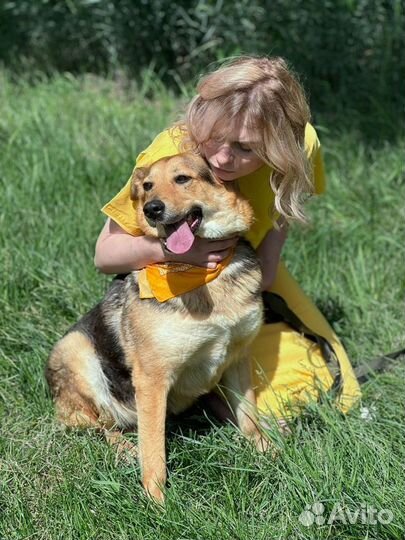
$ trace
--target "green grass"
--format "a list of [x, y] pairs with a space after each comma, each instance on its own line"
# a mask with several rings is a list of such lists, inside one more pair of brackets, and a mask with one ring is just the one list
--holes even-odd
[[[165, 511], [157, 510], [141, 493], [138, 464], [117, 463], [114, 451], [96, 433], [65, 431], [54, 423], [52, 405], [42, 374], [49, 348], [64, 331], [103, 294], [109, 279], [96, 273], [92, 261], [95, 241], [104, 220], [98, 209], [123, 185], [131, 171], [135, 156], [159, 130], [176, 117], [182, 103], [148, 78], [139, 89], [92, 77], [81, 79], [60, 76], [31, 86], [21, 81], [13, 84], [5, 72], [0, 77], [0, 175], [1, 179], [0, 260], [1, 278], [0, 307], [0, 394], [1, 420], [0, 443], [0, 539], [7, 539], [249, 539], [402, 539], [404, 531], [403, 369], [399, 366], [364, 385], [363, 405], [375, 408], [375, 420], [365, 423], [357, 408], [345, 418], [328, 405], [313, 405], [293, 425], [293, 435], [285, 440], [273, 435], [281, 451], [278, 460], [256, 454], [234, 429], [209, 422], [196, 412], [173, 423], [168, 443], [169, 486]], [[380, 146], [368, 147], [359, 133], [340, 133], [330, 128], [325, 119], [319, 129], [324, 144], [328, 173], [328, 193], [309, 203], [310, 227], [294, 229], [284, 252], [289, 267], [308, 293], [316, 299], [342, 338], [354, 363], [403, 346], [403, 198], [403, 160], [401, 142], [381, 142]], [[354, 512], [363, 505], [394, 512], [391, 524], [343, 523], [303, 526], [297, 518], [313, 502], [323, 502], [328, 517], [335, 503]]]

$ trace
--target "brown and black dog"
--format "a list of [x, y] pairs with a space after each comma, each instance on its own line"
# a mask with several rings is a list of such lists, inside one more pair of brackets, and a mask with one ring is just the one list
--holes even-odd
[[[137, 427], [143, 484], [148, 494], [161, 501], [166, 477], [165, 440], [165, 420], [168, 413], [179, 413], [221, 382], [240, 429], [262, 452], [267, 446], [267, 440], [263, 439], [255, 418], [255, 397], [250, 380], [249, 346], [262, 325], [261, 272], [254, 250], [245, 240], [239, 239], [229, 263], [213, 281], [161, 303], [155, 298], [139, 298], [139, 271], [131, 272], [125, 279], [115, 280], [103, 300], [79, 320], [53, 348], [46, 369], [46, 377], [55, 401], [58, 419], [67, 426], [96, 427], [104, 430], [108, 441], [125, 444], [120, 431]], [[138, 223], [146, 235], [162, 238], [168, 249], [180, 253], [190, 248], [196, 235], [206, 238], [219, 239], [242, 234], [248, 230], [253, 220], [252, 209], [233, 184], [218, 181], [202, 158], [192, 154], [182, 154], [156, 162], [148, 169], [135, 169], [131, 182], [132, 198], [138, 202], [136, 209]]]

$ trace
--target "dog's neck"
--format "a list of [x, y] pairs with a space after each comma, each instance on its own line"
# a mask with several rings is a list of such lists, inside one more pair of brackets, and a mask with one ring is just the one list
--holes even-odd
[[189, 264], [172, 262], [151, 264], [137, 272], [137, 276], [139, 291], [139, 297], [142, 299], [154, 298], [160, 302], [164, 302], [173, 298], [192, 291], [213, 281], [218, 278], [224, 269], [232, 262], [234, 254], [234, 249], [232, 253], [217, 265], [215, 269], [210, 269]]
[[215, 240], [219, 240], [224, 238], [228, 238], [232, 236], [240, 236], [244, 234], [248, 231], [248, 227], [245, 221], [242, 217], [236, 215], [230, 216], [228, 212], [224, 212], [217, 215], [215, 219], [203, 221], [198, 229], [197, 236], [208, 239]]

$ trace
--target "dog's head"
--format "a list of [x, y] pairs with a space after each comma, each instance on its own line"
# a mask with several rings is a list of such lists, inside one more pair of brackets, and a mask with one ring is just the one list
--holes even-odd
[[191, 248], [195, 236], [214, 239], [218, 239], [245, 233], [253, 223], [253, 212], [249, 203], [239, 192], [233, 182], [222, 183], [216, 178], [203, 158], [191, 153], [187, 153], [159, 160], [149, 168], [134, 169], [131, 179], [131, 199], [138, 201], [137, 213], [138, 223], [145, 234], [166, 239], [166, 245], [173, 253], [185, 253]]

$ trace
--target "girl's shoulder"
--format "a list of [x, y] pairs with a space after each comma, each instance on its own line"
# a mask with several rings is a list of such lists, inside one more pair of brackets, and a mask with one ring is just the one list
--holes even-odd
[[135, 168], [144, 167], [148, 167], [159, 160], [176, 155], [180, 153], [180, 148], [184, 135], [180, 127], [177, 126], [167, 129], [158, 134], [149, 146], [139, 154], [136, 160]]
[[321, 194], [325, 192], [326, 188], [326, 181], [325, 172], [322, 149], [316, 130], [311, 124], [307, 123], [305, 131], [305, 147], [308, 158], [312, 164], [314, 191], [315, 194]]
[[[184, 133], [180, 127], [176, 126], [165, 130], [158, 134], [149, 146], [139, 154], [136, 160], [135, 168], [148, 167], [161, 159], [179, 154], [180, 152], [180, 146], [184, 137]], [[102, 208], [102, 212], [116, 222], [128, 233], [135, 236], [143, 234], [136, 221], [136, 202], [132, 201], [130, 197], [130, 178], [121, 191]]]
[[305, 129], [305, 148], [307, 155], [309, 159], [314, 159], [320, 148], [320, 142], [316, 131], [312, 124], [307, 123]]

